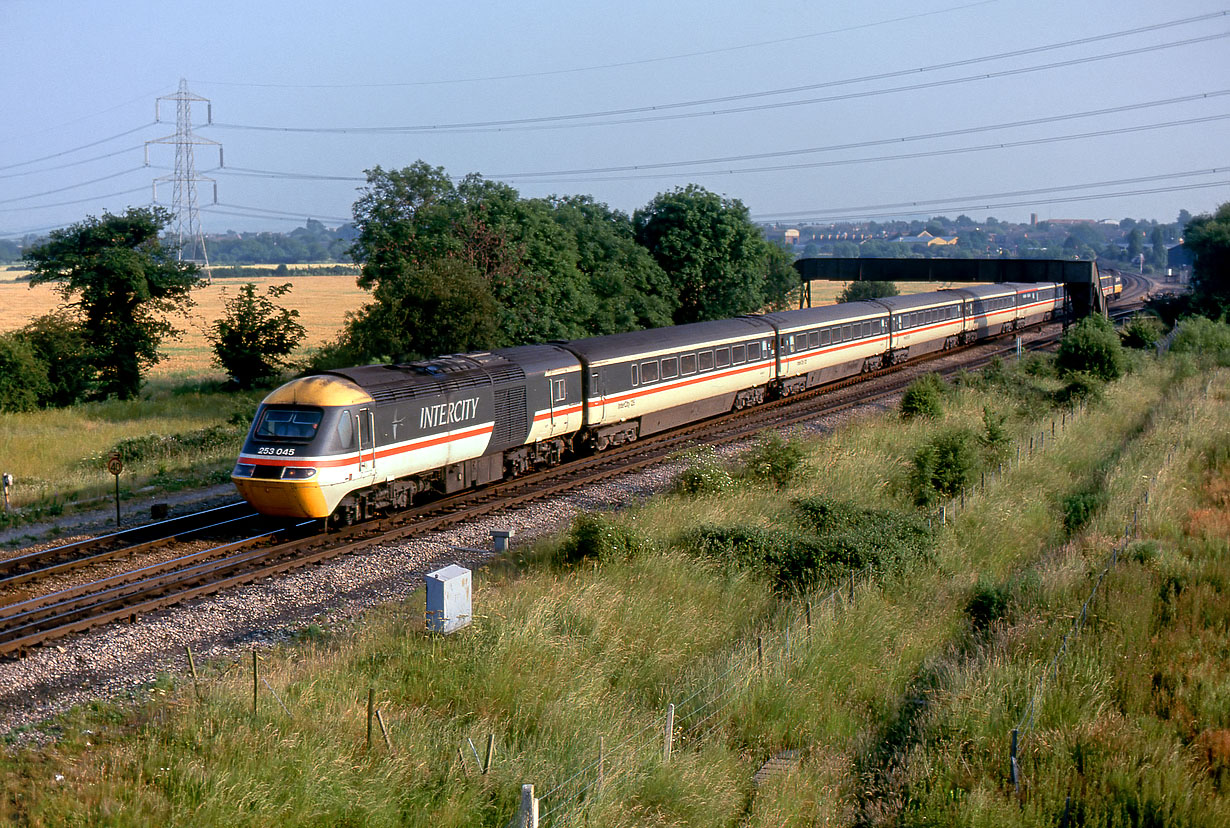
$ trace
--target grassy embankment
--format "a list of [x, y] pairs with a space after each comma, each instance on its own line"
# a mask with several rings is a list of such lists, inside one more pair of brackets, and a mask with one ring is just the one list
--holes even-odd
[[[546, 811], [569, 807], [586, 790], [593, 825], [1057, 824], [1065, 806], [1087, 824], [1213, 825], [1230, 813], [1226, 561], [1230, 372], [1195, 377], [1149, 361], [1077, 417], [1049, 407], [1056, 380], [1016, 371], [964, 384], [939, 421], [881, 416], [859, 422], [808, 446], [802, 479], [779, 491], [763, 484], [706, 485], [717, 494], [663, 496], [564, 540], [539, 545], [508, 565], [478, 573], [475, 625], [443, 640], [422, 635], [421, 599], [371, 613], [359, 627], [329, 637], [310, 627], [301, 644], [265, 654], [259, 671], [289, 708], [289, 716], [262, 686], [255, 715], [249, 662], [211, 667], [201, 701], [182, 679], [161, 681], [133, 710], [99, 704], [55, 722], [56, 745], [6, 757], [0, 816], [32, 824], [193, 825], [504, 825], [512, 815], [521, 782], [535, 782]], [[1001, 455], [1006, 465], [935, 533], [930, 551], [900, 541], [884, 526], [918, 526], [908, 479], [909, 458], [940, 430], [982, 427], [984, 405], [1005, 416], [1015, 443]], [[1142, 504], [1138, 541], [1113, 571], [1088, 623], [1040, 700], [1035, 727], [1021, 744], [1025, 795], [1019, 799], [1007, 784], [1008, 736], [1112, 546]], [[812, 595], [809, 629], [802, 596], [782, 591], [777, 576], [826, 554], [834, 572], [874, 547], [886, 571], [858, 582], [854, 596], [822, 604], [823, 582]], [[802, 751], [798, 767], [755, 790], [750, 776], [765, 758], [785, 748]], [[376, 688], [392, 746], [364, 747], [367, 688]], [[662, 718], [669, 702], [679, 703], [678, 740], [668, 765], [662, 758]], [[495, 733], [498, 754], [489, 775], [478, 776], [467, 738], [482, 752], [486, 734]], [[596, 796], [600, 738], [604, 747], [603, 790]], [[857, 516], [859, 508], [879, 509], [870, 525]]]

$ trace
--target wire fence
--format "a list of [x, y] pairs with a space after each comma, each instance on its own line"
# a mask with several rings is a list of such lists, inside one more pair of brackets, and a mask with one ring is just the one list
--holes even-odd
[[[1010, 732], [1009, 751], [1009, 779], [1016, 792], [1020, 792], [1022, 780], [1020, 749], [1036, 726], [1039, 707], [1049, 687], [1058, 679], [1062, 664], [1088, 622], [1105, 579], [1117, 565], [1121, 556], [1130, 544], [1139, 537], [1140, 514], [1148, 507], [1160, 474], [1149, 476], [1147, 484], [1134, 505], [1131, 522], [1125, 525], [1122, 537], [1111, 549], [1097, 575], [1078, 613], [1074, 615], [1071, 627], [1067, 630], [1054, 654], [1041, 673], [1019, 719]], [[1178, 330], [1177, 325], [1165, 340], [1157, 345], [1159, 355], [1169, 349]], [[1173, 465], [1178, 448], [1173, 446], [1168, 451], [1163, 468]], [[1156, 422], [1157, 408], [1149, 412], [1144, 429], [1152, 429]], [[1202, 393], [1206, 402], [1210, 394], [1210, 384], [1206, 384]], [[1195, 417], [1193, 407], [1187, 406], [1188, 419]]]
[[[731, 710], [755, 680], [787, 670], [796, 650], [806, 645], [822, 620], [827, 620], [854, 601], [860, 589], [873, 581], [877, 573], [870, 569], [850, 573], [842, 583], [822, 594], [796, 598], [754, 640], [746, 639], [731, 653], [725, 666], [699, 685], [680, 688], [673, 693], [681, 700], [671, 703], [620, 742], [608, 747], [600, 737], [592, 758], [537, 797], [531, 793], [509, 826], [571, 825], [585, 823], [589, 808], [606, 789], [646, 773], [677, 750], [700, 748], [727, 724]], [[939, 504], [928, 516], [929, 526], [942, 526], [958, 518], [964, 510], [973, 506], [983, 491], [1011, 469], [1041, 453], [1086, 412], [1088, 406], [1082, 400], [1071, 409], [1060, 411], [1016, 444], [1015, 453], [950, 499]], [[535, 806], [535, 819], [530, 819], [530, 802]]]

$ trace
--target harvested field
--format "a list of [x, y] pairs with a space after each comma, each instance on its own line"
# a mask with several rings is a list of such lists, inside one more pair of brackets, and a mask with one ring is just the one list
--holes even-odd
[[[295, 288], [278, 303], [299, 311], [301, 323], [308, 329], [300, 353], [317, 346], [336, 335], [348, 313], [358, 310], [368, 300], [368, 294], [357, 287], [353, 275], [319, 276], [295, 278], [293, 272], [289, 278], [270, 277], [253, 279], [261, 292], [269, 285], [291, 281]], [[193, 292], [196, 305], [189, 317], [174, 322], [183, 332], [181, 338], [163, 345], [168, 358], [153, 369], [151, 377], [178, 376], [196, 378], [221, 377], [221, 371], [211, 364], [211, 353], [206, 335], [209, 325], [223, 314], [225, 302], [235, 296], [245, 280], [215, 280], [213, 284]], [[20, 328], [36, 317], [54, 310], [60, 303], [60, 296], [52, 285], [30, 286], [28, 282], [16, 280], [26, 272], [7, 270], [0, 273], [0, 332]]]

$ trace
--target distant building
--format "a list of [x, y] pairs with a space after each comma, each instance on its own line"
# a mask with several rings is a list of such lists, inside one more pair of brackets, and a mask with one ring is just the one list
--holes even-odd
[[800, 237], [800, 233], [798, 229], [787, 229], [784, 234], [784, 243], [787, 245], [794, 245], [798, 243]]
[[901, 236], [891, 240], [893, 243], [905, 244], [913, 246], [946, 246], [955, 245], [958, 240], [958, 236], [949, 237], [935, 236], [926, 231], [924, 231], [914, 236]]

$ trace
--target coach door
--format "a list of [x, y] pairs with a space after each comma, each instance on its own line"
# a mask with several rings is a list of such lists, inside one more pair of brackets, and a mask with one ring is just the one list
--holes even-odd
[[585, 421], [588, 426], [602, 421], [604, 409], [602, 394], [602, 385], [599, 371], [591, 369], [589, 373], [588, 387], [584, 396], [586, 408], [585, 413]]
[[375, 443], [374, 412], [371, 408], [361, 408], [357, 416], [359, 439], [359, 475], [364, 476], [375, 476]]

